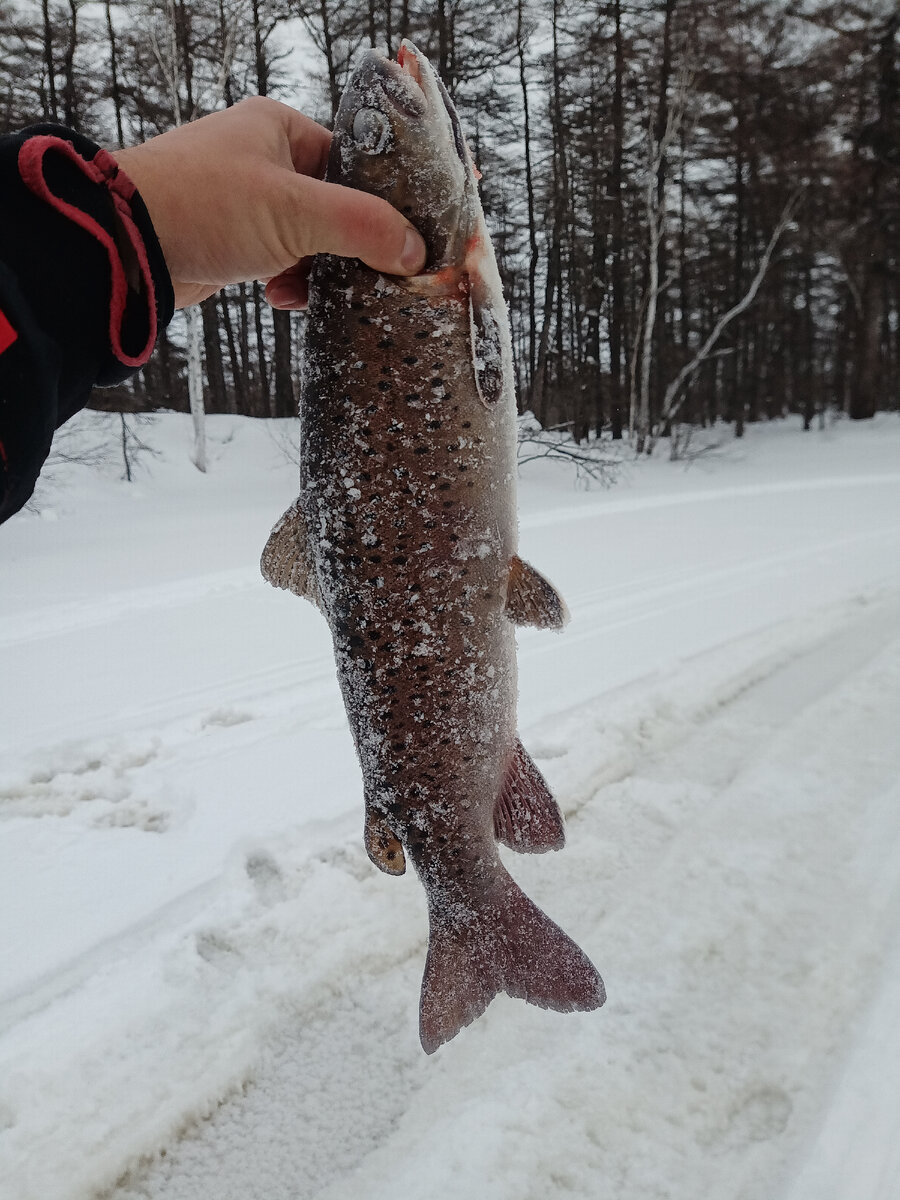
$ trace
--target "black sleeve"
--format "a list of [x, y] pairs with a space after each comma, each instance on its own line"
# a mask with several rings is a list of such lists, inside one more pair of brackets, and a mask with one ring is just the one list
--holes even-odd
[[59, 126], [40, 125], [0, 138], [0, 523], [15, 512], [28, 500], [56, 429], [86, 404], [92, 388], [121, 382], [148, 360], [159, 333], [171, 319], [174, 305], [171, 280], [143, 201], [111, 155], [85, 138]]

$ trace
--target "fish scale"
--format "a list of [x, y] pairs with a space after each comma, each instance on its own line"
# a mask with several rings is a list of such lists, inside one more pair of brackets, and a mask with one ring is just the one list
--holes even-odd
[[498, 840], [524, 852], [558, 849], [564, 842], [561, 815], [545, 782], [516, 736], [516, 623], [560, 628], [568, 614], [553, 586], [518, 557], [515, 497], [516, 420], [508, 326], [494, 258], [484, 224], [474, 171], [454, 107], [424, 55], [406, 41], [395, 64], [370, 51], [362, 58], [341, 100], [326, 179], [379, 194], [409, 215], [425, 235], [430, 254], [424, 274], [411, 279], [384, 277], [357, 261], [320, 254], [311, 273], [301, 412], [301, 485], [299, 498], [274, 529], [261, 559], [265, 578], [318, 604], [332, 631], [337, 673], [364, 780], [366, 846], [372, 862], [390, 874], [401, 874], [409, 857], [427, 892], [430, 936], [420, 1007], [420, 1040], [429, 1053], [480, 1014], [501, 989], [547, 1008], [594, 1009], [606, 999], [601, 979], [584, 953], [520, 891], [499, 859]]

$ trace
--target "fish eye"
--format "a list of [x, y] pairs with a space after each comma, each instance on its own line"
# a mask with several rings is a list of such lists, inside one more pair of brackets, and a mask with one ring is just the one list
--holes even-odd
[[354, 117], [352, 129], [353, 137], [358, 147], [365, 152], [374, 154], [379, 153], [387, 149], [390, 141], [391, 129], [387, 116], [379, 109], [368, 107], [358, 109]]

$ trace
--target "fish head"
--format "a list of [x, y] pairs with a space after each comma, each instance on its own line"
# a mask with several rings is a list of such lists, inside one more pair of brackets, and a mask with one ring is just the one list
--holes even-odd
[[426, 272], [462, 262], [480, 215], [475, 168], [467, 147], [453, 101], [425, 55], [405, 39], [394, 62], [373, 49], [365, 52], [346, 87], [337, 113], [326, 179], [382, 197], [405, 215], [423, 235], [428, 249]]

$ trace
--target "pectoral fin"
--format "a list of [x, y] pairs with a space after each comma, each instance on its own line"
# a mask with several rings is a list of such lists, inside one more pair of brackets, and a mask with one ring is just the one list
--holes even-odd
[[501, 400], [504, 388], [504, 374], [503, 351], [500, 318], [496, 312], [494, 299], [476, 271], [470, 273], [469, 297], [470, 313], [471, 348], [476, 384], [480, 399], [489, 408]]
[[398, 876], [404, 874], [406, 867], [405, 856], [402, 844], [391, 829], [383, 815], [367, 804], [364, 837], [365, 845], [369, 858], [379, 869], [388, 874]]
[[275, 587], [291, 591], [319, 606], [319, 594], [314, 570], [310, 558], [306, 523], [298, 499], [285, 513], [272, 530], [262, 554], [260, 566], [264, 579]]
[[567, 623], [569, 615], [564, 601], [550, 582], [526, 562], [516, 555], [510, 561], [506, 608], [507, 616], [517, 625], [559, 629]]
[[518, 739], [508, 767], [504, 783], [494, 809], [494, 828], [497, 839], [517, 851], [535, 853], [561, 849], [565, 841], [562, 816], [544, 778]]

